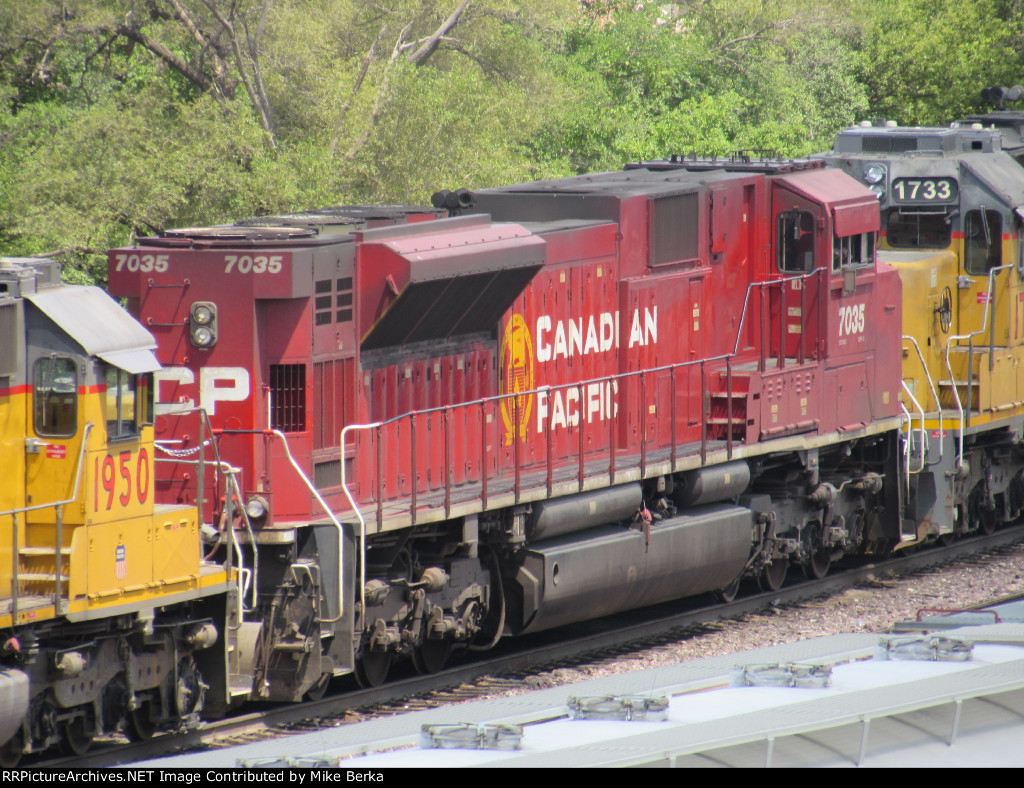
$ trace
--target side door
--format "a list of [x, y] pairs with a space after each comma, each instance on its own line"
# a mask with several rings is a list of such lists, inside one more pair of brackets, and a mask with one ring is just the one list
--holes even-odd
[[822, 205], [777, 186], [773, 195], [772, 224], [772, 258], [769, 265], [768, 279], [772, 284], [763, 288], [764, 326], [766, 348], [770, 358], [778, 359], [784, 354], [787, 363], [819, 358], [822, 352], [821, 303], [826, 296], [829, 255]]

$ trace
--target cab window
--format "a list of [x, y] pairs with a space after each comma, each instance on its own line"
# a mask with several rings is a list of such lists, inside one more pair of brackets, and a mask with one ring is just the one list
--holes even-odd
[[34, 428], [37, 435], [56, 437], [71, 437], [77, 433], [77, 384], [76, 363], [72, 358], [51, 357], [36, 360], [33, 369], [33, 386]]
[[1002, 254], [1002, 218], [999, 212], [990, 210], [971, 210], [966, 213], [964, 220], [964, 264], [966, 272], [973, 275], [986, 275], [990, 269], [1001, 266]]
[[885, 219], [886, 239], [891, 249], [904, 248], [908, 249], [929, 248], [945, 249], [949, 247], [952, 239], [951, 225], [944, 211], [928, 213], [923, 212], [913, 213], [894, 209], [889, 211]]
[[133, 375], [119, 368], [110, 366], [105, 369], [106, 386], [105, 409], [108, 438], [113, 439], [135, 436], [139, 434], [142, 425], [152, 423], [152, 402], [153, 388], [151, 384], [151, 375]]
[[787, 273], [801, 273], [811, 271], [814, 266], [814, 220], [811, 213], [804, 211], [781, 212], [777, 218], [777, 240], [776, 245], [778, 270]]
[[833, 247], [832, 270], [837, 273], [844, 268], [855, 268], [871, 266], [874, 262], [875, 248], [875, 238], [874, 233], [864, 233], [855, 235], [833, 238]]

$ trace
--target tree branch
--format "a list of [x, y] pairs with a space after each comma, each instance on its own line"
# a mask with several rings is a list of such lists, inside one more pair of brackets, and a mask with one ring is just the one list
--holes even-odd
[[194, 68], [173, 52], [141, 31], [126, 24], [115, 27], [113, 31], [139, 44], [165, 62], [172, 68], [177, 71], [203, 91], [209, 91], [212, 86], [211, 80], [202, 72]]
[[210, 51], [213, 57], [215, 74], [213, 83], [218, 94], [224, 96], [223, 82], [228, 72], [228, 66], [215, 47], [203, 34], [187, 12], [177, 0], [168, 0], [178, 18], [186, 27], [202, 51]]
[[380, 87], [379, 87], [371, 115], [363, 132], [347, 153], [347, 159], [354, 160], [369, 138], [371, 133], [378, 123], [381, 115], [383, 101], [388, 89], [390, 73], [395, 62], [401, 53], [401, 46], [407, 33], [411, 27], [412, 22], [401, 31], [394, 47], [390, 58], [384, 70]]
[[98, 256], [107, 256], [107, 251], [84, 246], [70, 246], [42, 253], [38, 253], [29, 255], [32, 259], [51, 258], [57, 258], [76, 253]]
[[441, 39], [449, 33], [458, 23], [463, 12], [471, 0], [462, 0], [459, 6], [425, 42], [414, 52], [407, 56], [409, 62], [417, 67], [424, 64], [437, 49]]
[[335, 126], [335, 131], [330, 142], [329, 151], [331, 158], [335, 155], [340, 139], [342, 125], [345, 117], [361, 88], [376, 53], [377, 48], [387, 31], [388, 26], [384, 24], [363, 60], [362, 66], [350, 92], [348, 99], [339, 111]]
[[[201, 0], [210, 11], [228, 35], [230, 43], [235, 59], [236, 67], [255, 110], [266, 139], [268, 146], [272, 149], [276, 149], [276, 141], [274, 137], [270, 116], [269, 107], [264, 102], [247, 71], [238, 38], [233, 26], [217, 9], [214, 0]], [[258, 62], [251, 62], [252, 67], [258, 78]]]

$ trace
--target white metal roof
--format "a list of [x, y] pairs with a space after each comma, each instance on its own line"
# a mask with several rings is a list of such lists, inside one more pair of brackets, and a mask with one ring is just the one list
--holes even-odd
[[[240, 747], [152, 761], [149, 765], [168, 767], [263, 765], [338, 765], [349, 768], [444, 767], [713, 766], [914, 766], [1024, 765], [1024, 645], [1024, 625], [1001, 624], [941, 633], [947, 637], [966, 637], [975, 640], [973, 659], [968, 662], [894, 661], [875, 659], [879, 635], [854, 634], [816, 639], [619, 675], [494, 700], [475, 702], [370, 721]], [[525, 724], [521, 750], [510, 751], [436, 750], [419, 747], [421, 725], [458, 722]], [[616, 722], [567, 719], [564, 705], [570, 695], [670, 694], [671, 698], [667, 722]], [[832, 685], [821, 689], [728, 686], [735, 665], [797, 661], [833, 665]]]

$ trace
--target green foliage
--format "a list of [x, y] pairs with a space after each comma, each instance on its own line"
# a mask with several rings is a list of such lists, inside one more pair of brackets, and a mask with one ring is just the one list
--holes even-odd
[[983, 87], [994, 84], [1014, 84], [1021, 81], [1021, 55], [1013, 49], [1014, 36], [1019, 40], [1020, 28], [1009, 27], [999, 13], [1020, 12], [994, 0], [875, 0], [870, 5], [870, 19], [865, 29], [864, 64], [864, 82], [868, 86], [873, 114], [907, 124], [927, 125], [944, 124], [969, 111], [981, 108], [979, 94]]
[[946, 122], [976, 105], [982, 85], [1023, 81], [1023, 0], [835, 0], [826, 7], [803, 0], [699, 0], [653, 4], [629, 0], [332, 0], [42, 0], [34, 3], [0, 0], [0, 254], [59, 254], [72, 278], [104, 281], [105, 249], [174, 226], [212, 224], [247, 216], [353, 202], [425, 202], [436, 188], [476, 187], [620, 167], [623, 162], [689, 152], [720, 155], [751, 147], [796, 156], [827, 148], [836, 130], [864, 117], [883, 116], [906, 122]]

